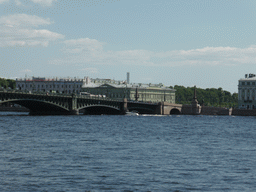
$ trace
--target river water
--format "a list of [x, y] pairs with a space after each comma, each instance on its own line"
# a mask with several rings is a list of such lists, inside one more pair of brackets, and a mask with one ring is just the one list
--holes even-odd
[[98, 116], [29, 116], [25, 113], [0, 112], [0, 191], [112, 191], [171, 191], [175, 192], [196, 191], [256, 191], [256, 117], [220, 116], [111, 116], [106, 115]]

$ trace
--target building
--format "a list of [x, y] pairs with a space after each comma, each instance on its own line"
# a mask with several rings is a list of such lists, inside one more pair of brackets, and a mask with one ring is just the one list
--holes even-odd
[[238, 108], [243, 109], [255, 109], [256, 107], [256, 75], [254, 74], [247, 74], [246, 73], [245, 78], [241, 78], [238, 82]]
[[60, 93], [64, 93], [69, 94], [74, 93], [83, 95], [87, 95], [99, 97], [106, 97], [116, 99], [121, 99], [126, 98], [130, 101], [134, 101], [154, 103], [161, 102], [175, 103], [175, 90], [164, 86], [163, 84], [154, 84], [130, 83], [130, 73], [127, 73], [127, 78], [124, 82], [123, 80], [119, 81], [111, 79], [103, 79], [97, 78], [95, 79], [87, 77], [83, 79], [73, 78], [50, 78], [40, 77], [24, 78], [16, 79], [16, 87], [18, 90], [30, 92], [39, 92]]
[[84, 84], [88, 83], [89, 79], [88, 77], [83, 78], [85, 79], [71, 78], [53, 78], [37, 77], [34, 77], [30, 78], [24, 78], [16, 79], [16, 87], [18, 90], [32, 92], [47, 92], [66, 93], [68, 94], [75, 93], [79, 94], [81, 90], [83, 84]]
[[175, 103], [175, 90], [166, 87], [162, 84], [140, 84], [142, 83], [136, 84], [127, 84], [127, 81], [115, 81], [107, 79], [103, 79], [99, 80], [100, 79], [95, 79], [88, 83], [89, 84], [84, 84], [82, 88], [82, 93], [84, 93], [90, 95], [101, 97], [106, 97], [116, 99], [120, 99], [127, 98], [129, 102], [130, 101], [135, 101], [152, 103], [165, 102], [163, 101], [170, 103]]

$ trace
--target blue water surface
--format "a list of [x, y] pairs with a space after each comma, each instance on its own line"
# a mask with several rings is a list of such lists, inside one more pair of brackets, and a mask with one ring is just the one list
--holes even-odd
[[16, 113], [0, 112], [0, 191], [171, 191], [175, 192], [196, 191], [256, 191], [256, 117], [223, 116], [141, 116], [110, 116], [106, 115], [96, 116], [29, 116], [25, 113]]

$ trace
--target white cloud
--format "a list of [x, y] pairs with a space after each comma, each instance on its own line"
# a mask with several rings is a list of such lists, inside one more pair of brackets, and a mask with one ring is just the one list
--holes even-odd
[[15, 0], [15, 4], [18, 6], [21, 6], [22, 4], [20, 0]]
[[23, 69], [25, 70], [21, 70], [20, 73], [29, 73], [33, 72], [29, 69]]
[[98, 69], [96, 68], [84, 68], [80, 70], [83, 71], [90, 73], [98, 73]]
[[54, 41], [58, 39], [64, 38], [64, 36], [60, 34], [53, 32], [50, 31], [46, 29], [35, 29], [38, 27], [42, 25], [49, 25], [53, 23], [49, 18], [45, 19], [34, 15], [20, 14], [16, 14], [12, 15], [0, 17], [0, 47], [13, 46], [34, 46], [39, 45], [47, 47], [50, 41]]
[[0, 4], [2, 4], [10, 1], [8, 0], [0, 0]]
[[156, 52], [145, 50], [137, 50], [115, 51], [108, 51], [104, 50], [105, 43], [100, 42], [94, 39], [85, 38], [83, 39], [78, 39], [68, 40], [64, 42], [65, 45], [63, 49], [65, 53], [65, 58], [54, 60], [49, 63], [55, 64], [62, 65], [84, 65], [88, 64], [115, 65], [127, 65], [150, 66], [166, 66], [170, 67], [186, 65], [197, 66], [218, 66], [223, 65], [230, 66], [244, 64], [254, 64], [256, 59], [256, 46], [246, 47], [248, 48], [222, 47], [205, 47], [200, 49], [184, 50], [178, 50], [162, 52]]
[[52, 6], [53, 4], [53, 2], [57, 2], [57, 0], [29, 0], [31, 1], [23, 0], [10, 0], [12, 1], [8, 0], [0, 0], [0, 4], [11, 2], [13, 2], [18, 6], [29, 4], [27, 3], [30, 2], [41, 5], [42, 6]]
[[52, 6], [52, 3], [58, 0], [30, 0], [34, 3], [35, 3], [39, 4], [43, 6]]
[[19, 14], [16, 14], [12, 15], [4, 16], [0, 17], [0, 25], [12, 26], [12, 27], [16, 26], [16, 27], [20, 26], [25, 27], [31, 26], [29, 27], [37, 27], [41, 25], [49, 25], [53, 23], [54, 22], [51, 22], [49, 18], [45, 19], [37, 16], [35, 15]]
[[97, 52], [102, 51], [104, 43], [102, 43], [94, 39], [84, 38], [80, 38], [82, 39], [75, 39], [63, 41], [66, 46], [64, 49], [66, 52], [73, 53], [91, 52]]

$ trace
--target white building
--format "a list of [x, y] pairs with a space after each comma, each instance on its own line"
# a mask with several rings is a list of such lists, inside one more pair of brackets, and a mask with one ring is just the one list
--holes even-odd
[[256, 109], [256, 75], [254, 74], [247, 74], [246, 73], [245, 78], [241, 78], [238, 82], [238, 106], [239, 108], [250, 109]]
[[31, 78], [24, 78], [16, 79], [16, 87], [17, 89], [22, 91], [37, 92], [47, 92], [66, 93], [75, 93], [79, 94], [83, 85], [83, 84], [87, 84], [91, 82], [89, 77], [85, 77], [84, 79], [72, 78], [53, 78], [37, 77], [33, 77]]
[[79, 94], [81, 92], [81, 88], [86, 86], [90, 86], [95, 87], [105, 83], [118, 84], [126, 84], [126, 81], [118, 81], [110, 79], [98, 79], [100, 78], [93, 79], [88, 77], [84, 77], [84, 79], [74, 78], [53, 78], [37, 77], [34, 77], [30, 78], [17, 78], [16, 81], [16, 87], [18, 90], [30, 92], [48, 92], [65, 93], [69, 94], [71, 93], [75, 93]]

